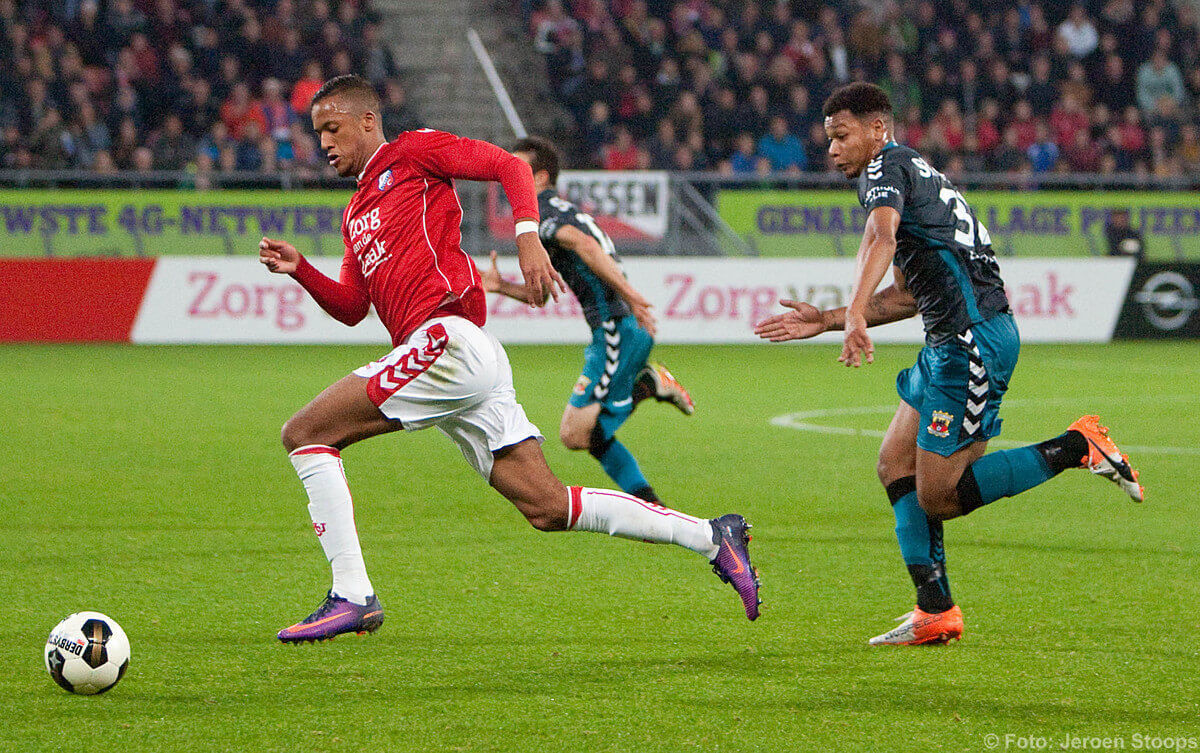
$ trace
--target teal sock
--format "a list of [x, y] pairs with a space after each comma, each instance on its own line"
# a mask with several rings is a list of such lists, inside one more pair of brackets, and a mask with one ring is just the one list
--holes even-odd
[[1004, 497], [1014, 496], [1043, 483], [1056, 475], [1036, 445], [1021, 448], [989, 453], [973, 463], [964, 473], [957, 486], [960, 506], [964, 515]]
[[621, 489], [627, 493], [652, 501], [658, 501], [632, 453], [619, 441], [614, 437], [607, 442], [607, 447], [600, 453], [595, 455], [605, 471]]
[[954, 606], [946, 573], [942, 523], [929, 518], [918, 503], [914, 477], [904, 477], [887, 486], [887, 491], [896, 521], [896, 534], [903, 559], [917, 591], [917, 606], [925, 612], [934, 613], [946, 611]]

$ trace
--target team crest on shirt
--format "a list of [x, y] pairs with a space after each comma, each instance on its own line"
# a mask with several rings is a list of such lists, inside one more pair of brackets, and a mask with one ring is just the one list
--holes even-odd
[[385, 191], [393, 185], [394, 181], [393, 171], [390, 168], [379, 176], [377, 183], [378, 188], [381, 192]]
[[933, 411], [930, 424], [927, 428], [928, 432], [935, 436], [944, 438], [949, 436], [950, 427], [954, 419], [953, 415], [949, 413], [941, 411]]
[[575, 384], [573, 390], [574, 394], [581, 396], [585, 394], [591, 382], [591, 380], [587, 376], [581, 375]]

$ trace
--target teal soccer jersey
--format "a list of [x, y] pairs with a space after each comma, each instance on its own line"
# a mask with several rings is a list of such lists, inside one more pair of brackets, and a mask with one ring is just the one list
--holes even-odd
[[594, 330], [599, 329], [604, 321], [623, 318], [631, 313], [627, 305], [615, 291], [601, 280], [574, 251], [561, 245], [556, 238], [557, 233], [563, 226], [572, 226], [595, 239], [603, 250], [619, 262], [613, 242], [597, 225], [591, 216], [582, 212], [571, 202], [557, 195], [553, 189], [547, 189], [538, 195], [540, 217], [539, 235], [550, 257], [552, 263], [580, 303], [587, 323]]
[[944, 175], [935, 170], [913, 149], [891, 142], [871, 161], [860, 176], [858, 190], [859, 200], [868, 213], [877, 207], [890, 206], [901, 213], [895, 263], [904, 276], [906, 285], [922, 315], [928, 344], [939, 345], [952, 340], [967, 328], [1008, 310], [1008, 302], [987, 231], [977, 219], [962, 195]]
[[920, 413], [917, 446], [946, 457], [972, 443], [989, 439], [1000, 433], [999, 408], [1019, 355], [1019, 337], [987, 231], [954, 185], [912, 149], [892, 143], [870, 162], [859, 179], [859, 200], [868, 212], [886, 205], [901, 212], [894, 263], [900, 270], [925, 324], [926, 342], [914, 366], [899, 373], [896, 386], [901, 399]]

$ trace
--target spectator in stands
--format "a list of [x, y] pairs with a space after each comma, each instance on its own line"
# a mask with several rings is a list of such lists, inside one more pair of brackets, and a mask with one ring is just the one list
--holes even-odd
[[1149, 60], [1140, 66], [1137, 73], [1137, 89], [1136, 94], [1138, 106], [1145, 112], [1151, 112], [1162, 97], [1170, 98], [1177, 104], [1182, 103], [1185, 93], [1182, 76], [1177, 66], [1168, 59], [1166, 50], [1159, 48], [1154, 51]]
[[1074, 144], [1078, 133], [1087, 133], [1090, 125], [1088, 117], [1080, 103], [1072, 95], [1065, 95], [1055, 107], [1049, 118], [1049, 123], [1055, 143], [1062, 149]]
[[102, 151], [107, 151], [111, 145], [111, 138], [108, 128], [98, 120], [94, 107], [90, 101], [84, 101], [78, 107], [70, 129], [74, 152], [72, 156], [72, 167], [87, 169], [93, 168], [98, 154]]
[[30, 147], [34, 154], [37, 166], [44, 169], [64, 169], [68, 167], [70, 144], [70, 137], [62, 121], [62, 117], [58, 109], [51, 107], [46, 109], [29, 137]]
[[1182, 125], [1180, 131], [1180, 140], [1177, 151], [1178, 156], [1181, 161], [1183, 169], [1190, 173], [1200, 173], [1200, 128], [1194, 123], [1189, 122]]
[[131, 169], [136, 172], [148, 172], [154, 169], [154, 161], [153, 154], [149, 148], [141, 145], [134, 150]]
[[1032, 109], [1028, 101], [1022, 100], [1016, 104], [1013, 118], [1010, 122], [1007, 130], [1014, 132], [1016, 136], [1015, 145], [1020, 151], [1025, 152], [1037, 140], [1037, 128], [1039, 121], [1034, 118]]
[[769, 132], [760, 138], [757, 145], [756, 155], [768, 162], [771, 172], [799, 172], [807, 169], [807, 156], [800, 140], [788, 130], [788, 122], [781, 116], [774, 116], [770, 121]]
[[1110, 54], [1104, 59], [1102, 75], [1096, 86], [1097, 101], [1107, 106], [1110, 111], [1115, 112], [1123, 111], [1126, 106], [1133, 103], [1134, 99], [1126, 72], [1126, 68], [1123, 58], [1117, 54]]
[[262, 82], [263, 99], [261, 103], [266, 133], [277, 141], [283, 141], [288, 139], [291, 125], [297, 118], [289, 103], [283, 99], [283, 85], [278, 79], [268, 78]]
[[388, 46], [381, 41], [381, 25], [377, 22], [370, 22], [363, 25], [358, 67], [362, 75], [378, 87], [388, 79], [396, 75], [397, 69], [393, 54]]
[[393, 139], [402, 132], [418, 129], [422, 127], [422, 123], [407, 103], [407, 93], [399, 79], [394, 77], [388, 79], [385, 84], [381, 112], [385, 133], [389, 139]]
[[757, 172], [764, 173], [769, 172], [770, 166], [766, 159], [759, 157], [756, 153], [753, 136], [747, 132], [741, 132], [735, 139], [735, 149], [726, 164], [725, 171], [734, 174], [752, 174]]
[[257, 133], [262, 135], [267, 129], [267, 120], [260, 103], [251, 97], [249, 85], [244, 82], [238, 82], [233, 88], [229, 97], [222, 105], [220, 109], [221, 119], [233, 140], [241, 140], [245, 134], [249, 125], [253, 124]]
[[322, 85], [324, 78], [322, 66], [317, 60], [313, 59], [305, 65], [304, 76], [294, 84], [290, 98], [290, 104], [299, 117], [308, 117], [310, 113], [310, 107], [312, 98]]
[[1058, 28], [1058, 37], [1062, 40], [1070, 54], [1077, 59], [1081, 59], [1087, 56], [1096, 49], [1099, 43], [1099, 36], [1094, 23], [1088, 15], [1085, 7], [1081, 4], [1075, 4], [1071, 8], [1067, 18]]
[[582, 136], [585, 148], [590, 160], [594, 162], [599, 160], [603, 147], [613, 139], [613, 132], [609, 107], [604, 101], [596, 100], [590, 107], [587, 121], [584, 125]]
[[1068, 166], [1073, 172], [1094, 173], [1099, 171], [1102, 155], [1101, 149], [1097, 143], [1086, 130], [1076, 131], [1073, 143], [1065, 148], [1063, 155]]
[[211, 94], [211, 86], [206, 79], [197, 77], [188, 83], [188, 97], [178, 106], [177, 111], [184, 123], [185, 129], [193, 138], [201, 138], [220, 118], [220, 111]]
[[194, 159], [196, 152], [195, 140], [185, 132], [182, 120], [177, 114], [171, 113], [165, 118], [163, 130], [151, 140], [150, 148], [152, 153], [154, 169], [159, 170], [176, 171], [183, 170]]
[[1051, 137], [1049, 129], [1044, 123], [1038, 122], [1036, 126], [1036, 138], [1026, 151], [1026, 155], [1035, 173], [1045, 173], [1053, 170], [1059, 158], [1060, 150]]
[[640, 163], [649, 162], [648, 157], [643, 161], [642, 156], [642, 151], [635, 142], [628, 128], [623, 125], [618, 125], [614, 130], [614, 139], [612, 143], [605, 146], [602, 151], [604, 169], [612, 170], [631, 170], [638, 169]]
[[111, 154], [114, 163], [119, 170], [132, 170], [134, 163], [134, 152], [139, 146], [139, 132], [132, 119], [126, 118], [119, 123]]
[[263, 157], [264, 151], [262, 142], [264, 137], [258, 120], [246, 120], [243, 125], [240, 138], [235, 138], [236, 143], [235, 152], [235, 169], [240, 171], [257, 172], [263, 167]]

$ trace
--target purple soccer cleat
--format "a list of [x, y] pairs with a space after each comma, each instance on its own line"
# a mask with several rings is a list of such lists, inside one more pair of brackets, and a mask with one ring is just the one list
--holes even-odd
[[285, 643], [296, 643], [329, 640], [340, 634], [353, 632], [359, 634], [374, 633], [381, 625], [385, 616], [379, 601], [373, 594], [365, 605], [357, 605], [344, 598], [336, 596], [329, 592], [319, 607], [304, 620], [280, 631], [277, 635], [278, 639]]
[[752, 621], [758, 618], [761, 601], [758, 596], [760, 584], [758, 574], [751, 564], [748, 548], [750, 537], [747, 532], [751, 527], [740, 514], [727, 514], [709, 521], [714, 530], [714, 543], [719, 545], [718, 553], [712, 561], [713, 571], [722, 581], [733, 586], [741, 598], [748, 619]]

